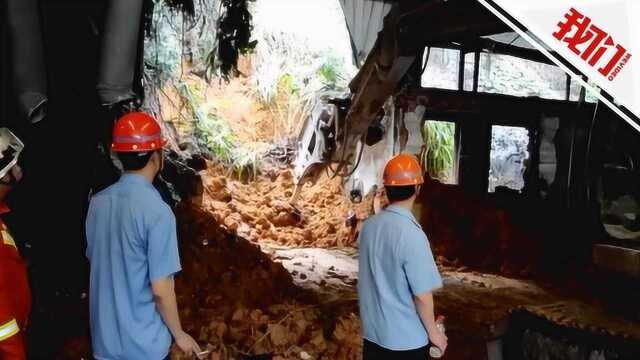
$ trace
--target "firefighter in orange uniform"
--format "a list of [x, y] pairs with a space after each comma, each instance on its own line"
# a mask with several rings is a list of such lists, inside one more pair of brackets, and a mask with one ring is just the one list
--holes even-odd
[[2, 128], [0, 132], [0, 226], [0, 360], [19, 360], [26, 359], [25, 338], [25, 330], [31, 306], [31, 297], [28, 282], [26, 265], [19, 253], [15, 242], [1, 216], [10, 211], [4, 202], [6, 196], [22, 177], [21, 169], [17, 164], [17, 159], [23, 145], [9, 130]]

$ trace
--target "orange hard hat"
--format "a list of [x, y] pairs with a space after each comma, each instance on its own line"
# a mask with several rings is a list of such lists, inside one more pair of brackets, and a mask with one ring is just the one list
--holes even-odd
[[384, 169], [383, 178], [383, 184], [386, 186], [405, 186], [422, 184], [424, 181], [420, 164], [415, 156], [408, 154], [399, 154], [388, 161]]
[[147, 152], [162, 149], [167, 142], [162, 136], [161, 128], [157, 121], [147, 113], [141, 112], [132, 112], [123, 116], [115, 122], [113, 131], [112, 150], [116, 152]]

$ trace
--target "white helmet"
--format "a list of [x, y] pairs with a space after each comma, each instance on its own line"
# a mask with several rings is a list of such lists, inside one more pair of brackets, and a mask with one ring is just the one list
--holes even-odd
[[17, 164], [19, 156], [25, 146], [20, 139], [16, 136], [7, 128], [0, 128], [0, 180]]

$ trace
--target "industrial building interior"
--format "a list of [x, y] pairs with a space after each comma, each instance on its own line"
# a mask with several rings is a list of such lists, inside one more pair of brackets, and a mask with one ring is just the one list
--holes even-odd
[[[263, 156], [267, 165], [238, 175], [213, 153], [182, 139], [179, 131], [172, 131], [167, 164], [158, 185], [176, 213], [183, 271], [177, 278], [178, 303], [186, 330], [211, 351], [211, 359], [360, 359], [362, 350], [357, 295], [357, 233], [362, 222], [385, 204], [384, 194], [378, 183], [385, 162], [400, 151], [426, 156], [425, 123], [445, 123], [453, 130], [452, 168], [440, 174], [427, 172], [415, 213], [429, 240], [446, 285], [435, 293], [436, 312], [447, 316], [448, 359], [640, 359], [640, 180], [638, 132], [478, 2], [471, 0], [387, 1], [340, 0], [358, 70], [345, 95], [316, 102], [291, 145], [274, 144]], [[140, 13], [125, 27], [114, 18], [119, 0], [6, 0], [0, 11], [5, 26], [0, 26], [0, 120], [26, 142], [21, 162], [25, 181], [11, 193], [7, 222], [28, 265], [34, 304], [30, 322], [28, 350], [33, 359], [91, 359], [88, 333], [87, 262], [85, 257], [84, 222], [89, 197], [114, 182], [119, 174], [103, 144], [109, 144], [110, 128], [118, 115], [153, 102], [143, 65], [147, 18], [154, 1], [128, 0]], [[521, 70], [498, 86], [492, 79], [516, 60], [536, 70], [546, 82], [541, 86]], [[513, 150], [496, 157], [499, 130], [518, 137]], [[116, 33], [132, 54], [109, 53], [106, 38]], [[137, 102], [124, 97], [117, 86], [127, 75]], [[115, 84], [113, 88], [96, 90], [98, 82]], [[190, 11], [181, 1], [174, 1], [179, 10]], [[186, 358], [172, 350], [172, 359]]]

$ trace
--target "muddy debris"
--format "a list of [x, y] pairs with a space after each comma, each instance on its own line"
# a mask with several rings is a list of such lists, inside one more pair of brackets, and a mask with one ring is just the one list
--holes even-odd
[[253, 242], [271, 242], [289, 246], [322, 247], [357, 247], [357, 225], [373, 212], [373, 196], [368, 196], [359, 204], [352, 204], [343, 194], [341, 179], [322, 178], [314, 185], [308, 184], [304, 186], [295, 205], [290, 203], [294, 188], [293, 177], [291, 169], [282, 169], [275, 177], [266, 172], [260, 175], [253, 181], [246, 183], [228, 178], [220, 167], [211, 165], [203, 177], [206, 195], [203, 206], [212, 213], [218, 222], [223, 223], [228, 230]]
[[[320, 302], [314, 293], [302, 289], [294, 285], [292, 277], [281, 264], [273, 261], [256, 245], [237, 235], [216, 219], [214, 215], [196, 205], [183, 203], [176, 208], [177, 213], [183, 271], [176, 279], [176, 290], [185, 331], [193, 335], [200, 344], [211, 350], [210, 359], [240, 359], [262, 354], [274, 359], [359, 359], [361, 352], [361, 345], [357, 302], [353, 299], [344, 299], [333, 303]], [[190, 359], [174, 347], [172, 351], [172, 359]]]

